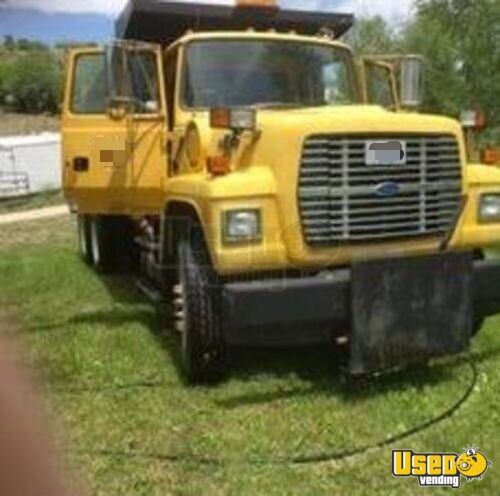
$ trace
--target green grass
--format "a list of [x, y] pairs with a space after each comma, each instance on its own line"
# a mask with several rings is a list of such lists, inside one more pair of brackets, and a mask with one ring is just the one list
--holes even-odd
[[[190, 388], [181, 381], [176, 365], [176, 339], [168, 332], [165, 314], [144, 300], [127, 278], [101, 278], [89, 270], [75, 255], [72, 223], [66, 218], [17, 227], [0, 235], [0, 298], [18, 321], [27, 361], [39, 372], [54, 424], [64, 431], [59, 442], [66, 446], [70, 464], [87, 477], [93, 495], [239, 495], [426, 494], [414, 479], [400, 480], [391, 477], [391, 448], [410, 448], [417, 451], [458, 451], [470, 444], [479, 445], [494, 463], [482, 482], [464, 483], [463, 494], [493, 494], [500, 483], [499, 469], [500, 459], [500, 319], [491, 319], [473, 345], [473, 353], [480, 377], [468, 402], [452, 417], [394, 445], [345, 460], [318, 464], [261, 463], [295, 456], [350, 449], [377, 442], [436, 416], [460, 398], [470, 382], [470, 370], [463, 360], [449, 360], [427, 367], [420, 367], [354, 386], [344, 384], [327, 350], [241, 350], [234, 353], [229, 379], [218, 387]], [[220, 458], [220, 463], [201, 463], [203, 458]], [[179, 461], [161, 460], [178, 455]], [[430, 491], [444, 495], [445, 490]]]
[[4, 199], [0, 199], [0, 215], [15, 212], [24, 211], [60, 205], [64, 204], [64, 199], [61, 191], [57, 191], [50, 190], [20, 198]]

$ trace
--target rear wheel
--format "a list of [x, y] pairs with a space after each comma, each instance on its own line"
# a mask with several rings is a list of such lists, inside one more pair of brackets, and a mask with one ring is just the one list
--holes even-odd
[[183, 371], [188, 381], [193, 384], [212, 382], [222, 379], [226, 370], [226, 348], [223, 332], [221, 310], [221, 287], [216, 274], [212, 267], [206, 246], [201, 232], [197, 229], [190, 231], [190, 235], [183, 235], [178, 243], [177, 253], [178, 283], [174, 289], [176, 313], [176, 326], [181, 335], [181, 358]]
[[84, 262], [90, 265], [93, 264], [90, 232], [90, 225], [88, 215], [77, 215], [77, 223], [78, 243], [79, 251], [80, 255]]
[[92, 216], [89, 221], [90, 243], [90, 251], [93, 265], [98, 272], [108, 273], [127, 270], [131, 268], [133, 246], [133, 242], [130, 224], [128, 218], [115, 216]]

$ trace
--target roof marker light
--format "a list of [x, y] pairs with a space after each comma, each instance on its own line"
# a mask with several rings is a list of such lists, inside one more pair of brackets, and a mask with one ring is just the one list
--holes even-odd
[[278, 10], [279, 8], [278, 4], [277, 4], [276, 0], [236, 0], [236, 8], [258, 8], [274, 10]]

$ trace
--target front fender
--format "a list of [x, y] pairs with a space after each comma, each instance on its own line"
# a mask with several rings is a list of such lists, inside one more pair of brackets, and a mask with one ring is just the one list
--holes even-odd
[[500, 223], [478, 224], [478, 215], [480, 199], [483, 194], [491, 193], [500, 195], [500, 169], [482, 164], [470, 164], [467, 166], [466, 181], [467, 203], [452, 244], [454, 247], [465, 249], [480, 249], [489, 247], [495, 245], [500, 245]]
[[468, 188], [481, 187], [487, 187], [500, 186], [500, 169], [489, 165], [479, 164], [469, 164], [467, 168], [467, 184]]
[[[270, 270], [287, 265], [288, 261], [281, 235], [282, 231], [277, 194], [276, 180], [270, 167], [253, 166], [235, 171], [225, 176], [214, 177], [205, 172], [178, 176], [169, 181], [167, 192], [167, 202], [172, 200], [194, 204], [204, 230], [207, 243], [215, 269], [222, 274], [229, 274], [237, 272], [248, 272], [252, 270]], [[262, 211], [263, 242], [239, 246], [226, 246], [222, 238], [223, 216], [226, 210], [256, 208]]]

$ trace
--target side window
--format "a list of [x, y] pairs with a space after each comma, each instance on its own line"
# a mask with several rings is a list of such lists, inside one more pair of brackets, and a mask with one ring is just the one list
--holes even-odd
[[374, 64], [366, 64], [366, 81], [367, 87], [368, 103], [373, 104], [380, 105], [387, 108], [395, 106], [391, 76], [391, 72], [385, 67]]
[[73, 91], [71, 103], [71, 111], [76, 114], [100, 114], [106, 112], [107, 102], [106, 77], [105, 74], [105, 58], [103, 53], [93, 53], [91, 54], [84, 54], [77, 56], [75, 65]]

